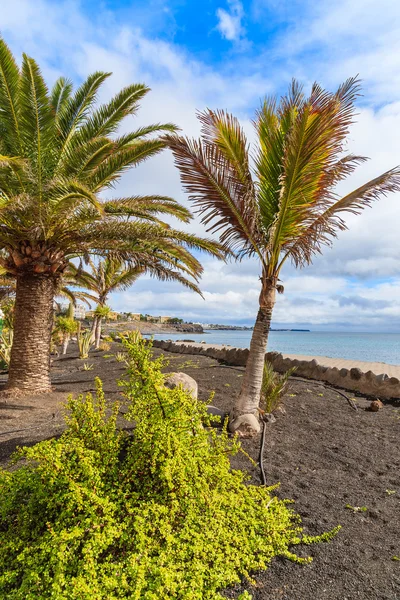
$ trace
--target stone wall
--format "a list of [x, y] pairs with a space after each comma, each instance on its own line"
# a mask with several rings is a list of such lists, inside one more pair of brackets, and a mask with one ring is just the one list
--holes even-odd
[[[335, 367], [331, 367], [320, 364], [314, 359], [310, 360], [300, 360], [285, 358], [281, 354], [274, 352], [266, 353], [267, 360], [272, 363], [274, 370], [284, 372], [292, 367], [296, 367], [296, 375], [306, 378], [323, 381], [348, 390], [357, 391], [366, 395], [384, 398], [400, 398], [400, 380], [394, 377], [390, 377], [386, 374], [376, 374], [369, 370], [364, 372], [357, 368], [348, 369], [344, 368], [339, 370]], [[249, 350], [227, 346], [214, 346], [209, 344], [193, 343], [179, 343], [170, 341], [154, 340], [153, 345], [166, 351], [176, 353], [207, 356], [237, 366], [246, 366]]]

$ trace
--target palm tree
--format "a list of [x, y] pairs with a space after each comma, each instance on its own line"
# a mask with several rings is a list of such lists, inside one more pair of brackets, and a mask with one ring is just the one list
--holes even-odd
[[100, 344], [102, 324], [103, 319], [108, 316], [110, 310], [107, 304], [109, 296], [112, 292], [129, 288], [143, 272], [143, 267], [134, 265], [132, 266], [117, 257], [108, 256], [96, 263], [89, 258], [90, 271], [84, 271], [81, 264], [78, 268], [73, 264], [70, 265], [71, 276], [75, 278], [76, 284], [85, 289], [88, 297], [95, 301], [97, 305], [94, 315], [92, 330], [96, 349], [98, 349]]
[[219, 232], [220, 241], [238, 253], [238, 257], [255, 256], [260, 262], [261, 288], [258, 313], [251, 341], [249, 357], [240, 392], [232, 414], [231, 428], [249, 436], [259, 431], [258, 408], [262, 383], [264, 360], [276, 292], [284, 292], [279, 280], [281, 269], [289, 258], [296, 267], [307, 265], [324, 244], [330, 244], [337, 231], [346, 229], [343, 213], [357, 214], [374, 200], [400, 189], [400, 169], [395, 167], [340, 198], [335, 191], [335, 186], [351, 174], [364, 157], [344, 154], [346, 138], [355, 113], [354, 103], [360, 89], [357, 79], [349, 79], [333, 94], [314, 84], [309, 97], [305, 96], [300, 85], [293, 80], [289, 93], [278, 102], [273, 98], [265, 100], [257, 114], [254, 122], [258, 143], [252, 156], [246, 137], [237, 119], [223, 111], [206, 111], [198, 115], [203, 126], [200, 140], [192, 140], [174, 135], [166, 136], [181, 175], [182, 182], [210, 231]]
[[144, 84], [133, 84], [121, 90], [106, 104], [96, 106], [96, 96], [103, 82], [109, 77], [109, 73], [97, 72], [89, 76], [74, 92], [70, 81], [60, 77], [49, 93], [36, 61], [24, 54], [20, 69], [4, 41], [0, 39], [0, 266], [16, 279], [16, 295], [13, 344], [9, 372], [8, 389], [30, 392], [48, 391], [50, 387], [49, 369], [50, 345], [53, 317], [53, 298], [71, 259], [112, 252], [138, 266], [160, 239], [174, 239], [175, 244], [190, 254], [186, 248], [200, 249], [220, 257], [224, 256], [222, 248], [210, 241], [169, 228], [158, 218], [159, 214], [173, 215], [185, 223], [190, 219], [190, 213], [171, 198], [160, 196], [118, 198], [105, 200], [101, 192], [113, 187], [126, 170], [159, 153], [166, 145], [159, 137], [160, 132], [174, 132], [176, 128], [170, 124], [149, 125], [121, 135], [117, 132], [123, 120], [137, 112], [139, 103], [149, 90]]
[[70, 282], [86, 290], [85, 297], [97, 303], [92, 329], [95, 342], [95, 348], [99, 348], [102, 322], [104, 315], [101, 310], [106, 308], [109, 297], [112, 292], [125, 290], [132, 286], [141, 275], [147, 273], [161, 280], [177, 281], [194, 291], [201, 294], [196, 282], [201, 271], [201, 266], [192, 255], [183, 251], [181, 247], [174, 244], [173, 239], [167, 239], [167, 246], [161, 238], [157, 247], [153, 247], [152, 251], [144, 258], [139, 266], [120, 259], [112, 254], [97, 262], [89, 259], [90, 271], [84, 271], [82, 265], [77, 266], [71, 263], [68, 270]]
[[61, 334], [62, 344], [62, 355], [66, 355], [70, 339], [72, 334], [76, 332], [78, 328], [78, 323], [74, 319], [74, 305], [72, 301], [69, 304], [66, 315], [61, 315], [57, 317], [56, 322], [56, 333]]

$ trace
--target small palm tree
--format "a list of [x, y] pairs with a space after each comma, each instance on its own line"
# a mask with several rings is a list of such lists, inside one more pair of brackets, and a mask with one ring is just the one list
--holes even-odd
[[74, 307], [73, 302], [70, 302], [68, 308], [66, 315], [60, 315], [56, 320], [56, 327], [55, 325], [56, 332], [60, 334], [62, 339], [62, 355], [66, 355], [71, 335], [77, 331], [78, 327], [78, 323], [74, 319]]
[[112, 188], [126, 170], [159, 153], [166, 145], [159, 137], [160, 132], [173, 132], [176, 128], [170, 124], [149, 125], [121, 135], [117, 132], [123, 120], [137, 112], [139, 103], [149, 90], [144, 84], [133, 84], [123, 89], [106, 104], [96, 106], [96, 97], [103, 82], [109, 77], [109, 73], [97, 72], [91, 75], [73, 92], [72, 83], [61, 77], [49, 92], [36, 61], [24, 54], [20, 69], [4, 41], [0, 40], [0, 264], [16, 281], [16, 296], [13, 344], [10, 363], [8, 388], [33, 392], [50, 390], [49, 366], [51, 333], [53, 324], [53, 299], [71, 259], [113, 252], [137, 265], [157, 246], [160, 239], [165, 246], [172, 238], [177, 246], [202, 249], [222, 258], [221, 246], [172, 229], [157, 218], [161, 214], [173, 215], [185, 223], [191, 218], [189, 212], [171, 198], [160, 196], [118, 198], [106, 200], [100, 195], [102, 191]]
[[102, 321], [109, 319], [112, 311], [110, 307], [105, 304], [99, 304], [96, 308], [94, 315], [94, 326], [93, 330], [94, 336], [95, 349], [99, 349], [100, 345], [102, 326]]
[[261, 270], [261, 290], [258, 313], [252, 337], [249, 356], [240, 393], [233, 412], [231, 428], [250, 435], [260, 430], [257, 415], [263, 376], [264, 358], [276, 293], [284, 291], [278, 280], [283, 266], [289, 258], [298, 267], [309, 264], [313, 256], [340, 231], [347, 227], [341, 215], [347, 212], [356, 214], [381, 196], [400, 189], [400, 168], [386, 172], [341, 198], [335, 193], [335, 186], [349, 175], [365, 157], [343, 154], [349, 128], [354, 118], [354, 103], [359, 91], [358, 81], [350, 78], [333, 94], [314, 84], [309, 97], [305, 97], [300, 84], [293, 82], [289, 92], [279, 103], [274, 99], [266, 99], [257, 113], [254, 124], [258, 140], [252, 160], [248, 142], [237, 119], [222, 111], [207, 111], [199, 115], [202, 126], [201, 140], [192, 140], [174, 135], [167, 136], [185, 187], [209, 230], [220, 233], [220, 241], [238, 253], [238, 257], [253, 256], [258, 258]]
[[86, 297], [96, 302], [97, 306], [94, 315], [92, 328], [93, 340], [95, 344], [95, 348], [98, 349], [100, 344], [102, 324], [103, 319], [108, 317], [111, 310], [107, 304], [110, 294], [115, 291], [120, 291], [130, 287], [144, 271], [143, 267], [132, 265], [114, 256], [109, 256], [96, 262], [90, 259], [89, 260], [90, 271], [83, 270], [82, 265], [78, 267], [71, 263], [69, 269], [71, 281], [75, 280], [75, 284], [86, 290]]
[[144, 256], [140, 265], [130, 264], [129, 261], [124, 261], [112, 254], [97, 262], [89, 259], [90, 272], [83, 270], [82, 265], [78, 267], [71, 263], [68, 271], [69, 281], [85, 289], [86, 298], [96, 301], [97, 305], [92, 328], [96, 349], [100, 346], [101, 328], [104, 315], [101, 309], [106, 308], [110, 293], [125, 290], [132, 286], [142, 274], [147, 273], [159, 279], [176, 281], [201, 294], [196, 282], [201, 271], [201, 265], [189, 254], [171, 240], [164, 247], [163, 240], [159, 240], [158, 246], [148, 253], [148, 257]]

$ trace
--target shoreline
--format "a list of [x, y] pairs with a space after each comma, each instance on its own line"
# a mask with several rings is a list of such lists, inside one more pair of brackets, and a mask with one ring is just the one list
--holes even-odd
[[[368, 395], [385, 398], [400, 398], [400, 365], [391, 365], [387, 363], [361, 361], [342, 359], [332, 359], [328, 357], [285, 354], [274, 352], [267, 352], [266, 357], [276, 371], [285, 372], [291, 368], [296, 367], [296, 375], [317, 381], [324, 381], [338, 387]], [[201, 355], [216, 359], [236, 366], [246, 366], [249, 350], [232, 346], [191, 342], [177, 342], [165, 340], [153, 340], [154, 347], [174, 353]]]
[[[266, 354], [280, 354], [286, 359], [302, 361], [310, 361], [315, 360], [323, 366], [331, 368], [335, 367], [340, 368], [358, 368], [362, 370], [368, 367], [378, 375], [384, 372], [390, 376], [400, 376], [400, 364], [393, 364], [382, 361], [363, 361], [355, 359], [347, 359], [339, 357], [330, 357], [312, 354], [308, 355], [304, 354], [296, 354], [272, 351]], [[249, 350], [245, 347], [238, 347], [227, 344], [210, 344], [187, 340], [176, 340], [167, 339], [163, 340], [153, 340], [156, 342], [172, 342], [178, 344], [182, 343], [202, 348], [206, 348], [211, 347], [219, 350], [226, 349]], [[389, 371], [398, 374], [389, 375]], [[151, 335], [151, 333], [144, 333], [144, 335]], [[380, 370], [384, 367], [384, 371]]]

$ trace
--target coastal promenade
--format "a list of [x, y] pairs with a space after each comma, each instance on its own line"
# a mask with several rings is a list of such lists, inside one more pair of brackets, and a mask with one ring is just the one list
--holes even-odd
[[288, 358], [292, 360], [305, 361], [310, 361], [314, 358], [321, 366], [325, 366], [329, 368], [336, 368], [340, 370], [344, 368], [349, 370], [353, 368], [357, 368], [364, 372], [372, 371], [374, 374], [378, 375], [384, 373], [388, 375], [388, 377], [395, 377], [400, 379], [400, 365], [393, 365], [382, 362], [375, 362], [361, 361], [338, 358], [333, 358], [321, 356], [298, 355], [290, 354], [282, 354], [283, 358]]

